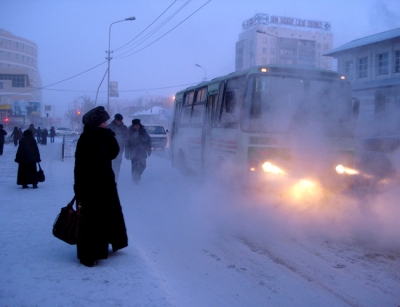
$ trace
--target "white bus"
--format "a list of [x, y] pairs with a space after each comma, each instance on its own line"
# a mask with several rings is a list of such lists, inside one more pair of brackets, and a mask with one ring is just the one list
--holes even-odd
[[170, 147], [173, 167], [179, 168], [183, 173], [231, 170], [236, 175], [260, 179], [275, 176], [287, 176], [298, 179], [311, 178], [326, 182], [355, 173], [354, 166], [355, 151], [353, 133], [360, 103], [353, 98], [350, 85], [343, 76], [328, 70], [281, 65], [256, 66], [255, 67], [213, 79], [185, 89], [176, 94], [174, 105]]

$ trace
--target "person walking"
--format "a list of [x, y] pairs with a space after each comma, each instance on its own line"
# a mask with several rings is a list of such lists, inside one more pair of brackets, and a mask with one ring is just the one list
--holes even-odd
[[28, 128], [28, 129], [32, 131], [33, 135], [34, 139], [36, 135], [36, 129], [33, 124], [30, 124]]
[[17, 146], [18, 144], [18, 142], [20, 138], [18, 127], [14, 127], [13, 131], [10, 136], [13, 138], [14, 145]]
[[50, 139], [51, 143], [54, 143], [54, 138], [56, 134], [54, 126], [53, 125], [50, 129]]
[[108, 245], [111, 244], [113, 252], [128, 246], [128, 240], [125, 223], [119, 198], [111, 161], [116, 158], [119, 152], [119, 146], [113, 131], [107, 128], [107, 121], [110, 117], [103, 107], [99, 106], [86, 113], [81, 120], [84, 125], [83, 131], [78, 140], [75, 155], [74, 180], [74, 188], [79, 214], [83, 216], [77, 246], [77, 256], [81, 264], [90, 267], [97, 266], [98, 260], [108, 258]]
[[132, 181], [136, 184], [141, 180], [141, 176], [144, 171], [146, 167], [146, 160], [151, 154], [151, 141], [150, 137], [142, 124], [141, 125], [140, 119], [133, 119], [132, 124], [128, 129], [128, 135], [126, 145], [125, 157], [131, 161], [131, 165]]
[[0, 155], [3, 155], [3, 152], [5, 140], [5, 135], [7, 135], [7, 130], [6, 132], [3, 128], [3, 126], [4, 125], [0, 124]]
[[42, 131], [39, 125], [36, 131], [36, 139], [38, 144], [41, 144], [41, 141]]
[[32, 131], [28, 129], [23, 132], [23, 138], [19, 141], [19, 145], [17, 151], [15, 161], [19, 164], [18, 168], [17, 179], [17, 185], [22, 185], [23, 190], [24, 189], [28, 188], [28, 184], [32, 184], [34, 189], [38, 188], [37, 171], [36, 164], [41, 162], [39, 149], [33, 135]]
[[120, 114], [116, 114], [114, 115], [114, 119], [108, 126], [108, 128], [112, 130], [114, 132], [119, 145], [120, 149], [118, 156], [113, 160], [112, 161], [112, 167], [115, 175], [116, 183], [118, 180], [122, 159], [125, 148], [127, 133], [128, 128], [127, 127], [123, 122], [123, 116]]
[[48, 130], [45, 127], [42, 131], [41, 140], [41, 144], [43, 145], [47, 145]]

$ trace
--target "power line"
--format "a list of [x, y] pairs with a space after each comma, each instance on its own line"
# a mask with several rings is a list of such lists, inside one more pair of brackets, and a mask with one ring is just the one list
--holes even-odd
[[2, 95], [3, 96], [9, 96], [17, 94], [29, 93], [34, 91], [46, 89], [49, 87], [56, 85], [74, 78], [92, 70], [108, 62], [106, 61], [103, 62], [93, 67], [75, 75], [60, 81], [54, 83], [49, 85], [32, 89], [24, 91], [11, 93], [10, 94]]
[[[126, 90], [119, 90], [119, 92], [130, 92], [145, 91], [156, 90], [173, 88], [193, 85], [198, 84], [198, 82], [194, 82], [192, 83], [188, 83], [184, 84], [167, 86], [163, 87], [151, 88], [140, 89]], [[74, 90], [56, 89], [49, 89], [45, 88], [45, 90], [51, 91], [70, 92], [97, 92], [92, 90], [91, 91], [83, 90]]]
[[[140, 41], [135, 44], [136, 45], [130, 47], [130, 49], [126, 51], [122, 54], [119, 56], [121, 56], [131, 51], [135, 48], [143, 43], [149, 38], [152, 36], [167, 23], [181, 11], [191, 0], [188, 0], [179, 8], [165, 20], [159, 25], [144, 37], [140, 39]], [[148, 29], [149, 27], [145, 28]], [[144, 32], [143, 30], [142, 34]]]
[[[17, 94], [33, 92], [34, 91], [46, 89], [49, 87], [59, 84], [79, 76], [88, 72], [108, 62], [104, 61], [95, 66], [75, 75], [57, 82], [44, 86], [29, 90], [21, 92], [16, 92], [8, 94], [1, 96], [9, 96]], [[154, 41], [144, 47], [133, 53], [122, 57], [116, 59], [121, 59], [135, 54], [143, 50], [156, 42], [168, 34], [196, 13], [211, 1], [212, 0], [209, 0], [199, 8], [182, 21], [174, 27]], [[150, 26], [145, 29], [142, 33], [152, 25], [158, 19], [165, 13], [163, 12]], [[166, 11], [177, 1], [175, 1], [164, 11]], [[189, 2], [192, 0], [190, 0], [183, 5], [185, 5]], [[155, 88], [158, 89], [165, 89], [163, 88]], [[171, 17], [167, 20], [169, 21], [172, 17]], [[179, 87], [177, 86], [171, 86], [174, 87]], [[135, 91], [140, 91], [138, 90], [132, 90]], [[173, 16], [177, 15], [175, 13]], [[137, 35], [134, 39], [138, 37]], [[166, 87], [164, 88], [168, 88], [170, 87]]]
[[164, 34], [154, 41], [144, 47], [140, 49], [135, 52], [132, 53], [125, 56], [119, 57], [115, 59], [120, 59], [125, 58], [129, 56], [133, 55], [145, 49], [153, 44], [168, 34], [183, 23], [184, 22], [196, 13], [206, 5], [210, 2], [212, 1], [210, 0], [208, 1], [198, 9], [174, 27], [170, 30]]
[[122, 49], [133, 41], [143, 33], [149, 28], [162, 16], [168, 11], [171, 6], [172, 6], [179, 0], [175, 0], [172, 4], [159, 15], [151, 24], [147, 27], [131, 40], [122, 46], [114, 50], [114, 52], [118, 51], [118, 50]]

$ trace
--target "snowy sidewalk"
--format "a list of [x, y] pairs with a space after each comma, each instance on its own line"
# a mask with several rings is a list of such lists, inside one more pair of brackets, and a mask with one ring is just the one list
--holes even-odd
[[61, 139], [56, 137], [56, 142], [45, 146], [39, 145], [42, 159], [42, 164], [47, 180], [36, 190], [30, 188], [24, 190], [16, 184], [17, 165], [14, 161], [17, 146], [5, 145], [3, 156], [0, 156], [0, 185], [1, 209], [0, 222], [1, 226], [0, 241], [1, 246], [0, 253], [0, 306], [172, 306], [166, 302], [165, 294], [158, 279], [153, 275], [151, 270], [132, 240], [133, 236], [129, 231], [130, 218], [128, 209], [125, 216], [128, 226], [129, 247], [114, 254], [110, 251], [110, 257], [95, 268], [88, 268], [81, 265], [76, 257], [76, 248], [54, 238], [51, 233], [52, 224], [61, 207], [66, 205], [73, 196], [73, 159], [61, 160]]

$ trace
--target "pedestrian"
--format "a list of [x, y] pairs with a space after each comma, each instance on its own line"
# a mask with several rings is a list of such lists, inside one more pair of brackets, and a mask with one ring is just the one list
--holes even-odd
[[36, 164], [41, 162], [39, 150], [36, 142], [33, 136], [32, 131], [28, 129], [23, 132], [23, 138], [19, 141], [19, 145], [17, 151], [15, 161], [19, 164], [18, 168], [17, 179], [17, 185], [22, 185], [23, 190], [24, 189], [28, 188], [28, 184], [32, 184], [34, 189], [38, 188], [37, 171]]
[[36, 135], [36, 129], [33, 124], [30, 124], [28, 128], [28, 129], [32, 131], [33, 135], [34, 139]]
[[41, 144], [43, 145], [47, 145], [48, 130], [45, 127], [42, 131], [41, 140]]
[[38, 144], [42, 143], [41, 142], [41, 139], [42, 131], [40, 127], [39, 125], [36, 131], [36, 139]]
[[54, 138], [56, 134], [54, 126], [53, 125], [50, 129], [50, 139], [51, 143], [54, 143]]
[[144, 171], [146, 167], [146, 160], [151, 154], [151, 141], [150, 137], [142, 124], [141, 125], [140, 119], [133, 119], [131, 125], [128, 130], [128, 134], [126, 146], [125, 157], [131, 160], [131, 170], [133, 182], [136, 184], [141, 180], [141, 176]]
[[112, 167], [115, 175], [116, 183], [118, 180], [123, 154], [125, 148], [127, 133], [128, 128], [127, 127], [123, 122], [123, 116], [120, 114], [115, 114], [114, 119], [108, 126], [108, 128], [112, 130], [115, 134], [115, 136], [118, 142], [120, 149], [118, 156], [113, 160], [112, 161]]
[[124, 219], [116, 185], [114, 173], [112, 169], [112, 160], [116, 158], [119, 152], [119, 147], [113, 131], [107, 128], [107, 121], [110, 117], [103, 107], [99, 106], [86, 113], [82, 119], [84, 126], [83, 132], [78, 139], [75, 155], [74, 182], [74, 187], [79, 213], [82, 217], [80, 233], [77, 245], [77, 255], [83, 265], [90, 267], [97, 266], [98, 260], [108, 258], [108, 245], [111, 244], [113, 252], [128, 246], [128, 241]]
[[20, 139], [18, 127], [14, 127], [13, 131], [10, 136], [11, 137], [13, 138], [14, 145], [17, 146], [18, 144], [19, 139]]
[[18, 141], [22, 139], [23, 135], [22, 129], [20, 128], [18, 128]]
[[0, 155], [4, 154], [3, 153], [3, 151], [5, 140], [5, 135], [7, 135], [7, 130], [6, 132], [3, 128], [3, 126], [4, 125], [0, 124]]

